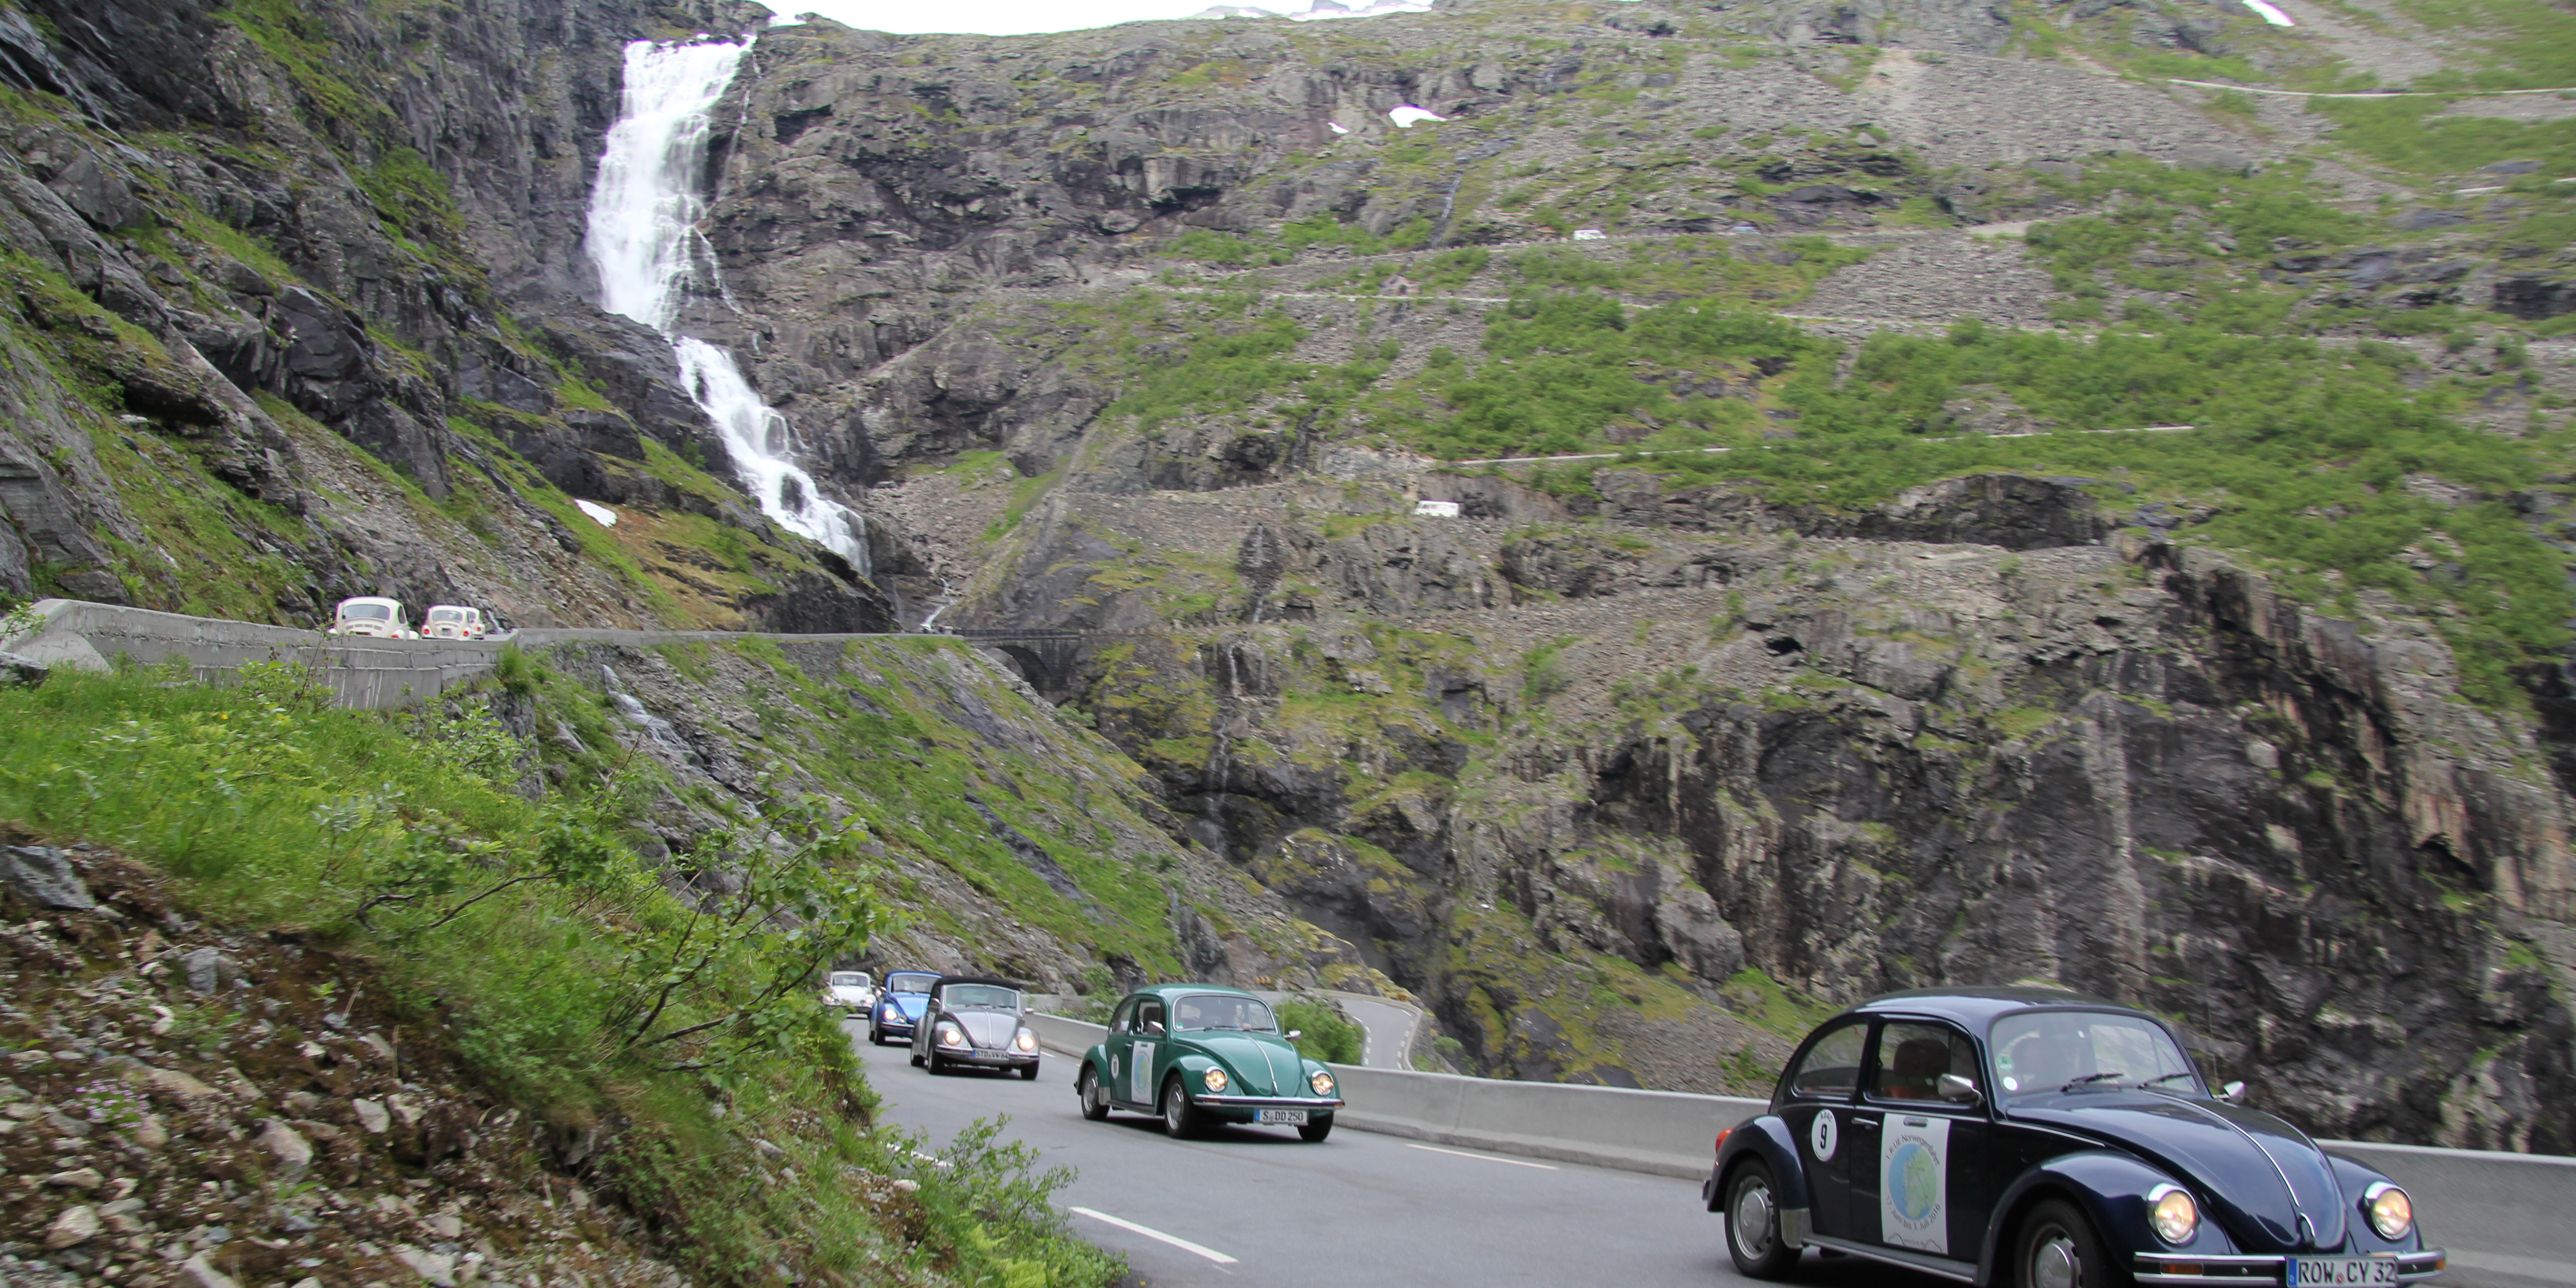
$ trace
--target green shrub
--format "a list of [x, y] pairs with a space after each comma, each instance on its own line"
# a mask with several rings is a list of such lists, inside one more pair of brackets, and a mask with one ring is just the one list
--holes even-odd
[[1344, 1018], [1338, 1010], [1324, 1001], [1292, 998], [1281, 1003], [1277, 1010], [1277, 1018], [1283, 1032], [1294, 1030], [1302, 1034], [1293, 1041], [1301, 1053], [1309, 1058], [1336, 1064], [1355, 1065], [1361, 1061], [1365, 1034], [1360, 1026]]

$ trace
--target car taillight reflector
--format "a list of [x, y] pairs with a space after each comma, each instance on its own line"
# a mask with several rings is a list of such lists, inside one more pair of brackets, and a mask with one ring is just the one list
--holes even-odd
[[1720, 1129], [1715, 1139], [1713, 1150], [1722, 1153], [1723, 1146], [1732, 1129]]

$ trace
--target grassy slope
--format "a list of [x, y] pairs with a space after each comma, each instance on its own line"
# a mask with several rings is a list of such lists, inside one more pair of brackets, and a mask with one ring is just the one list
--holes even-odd
[[[809, 831], [787, 823], [788, 853], [823, 856], [804, 925], [754, 922], [735, 938], [710, 941], [706, 912], [677, 901], [627, 843], [633, 811], [650, 799], [657, 776], [638, 764], [604, 780], [556, 746], [567, 786], [534, 804], [513, 791], [526, 751], [469, 701], [445, 716], [378, 717], [323, 709], [275, 672], [233, 691], [161, 684], [157, 675], [59, 675], [38, 691], [0, 690], [0, 722], [19, 732], [0, 753], [0, 817], [46, 837], [103, 839], [167, 871], [198, 913], [243, 928], [285, 930], [372, 962], [403, 1008], [443, 1013], [466, 1065], [496, 1094], [560, 1128], [617, 1125], [601, 1171], [677, 1262], [715, 1283], [767, 1283], [777, 1267], [827, 1282], [1098, 1283], [1112, 1270], [1098, 1253], [1060, 1234], [1020, 1156], [966, 1141], [946, 1169], [916, 1166], [916, 1140], [872, 1125], [873, 1102], [834, 1018], [812, 1002], [802, 978], [774, 1004], [754, 1004], [781, 962], [799, 960], [839, 913], [879, 921], [889, 897], [865, 882], [884, 868], [866, 856], [907, 837], [904, 794], [869, 798], [858, 815], [827, 807]], [[922, 1213], [900, 1221], [842, 1201], [852, 1171], [919, 1179]], [[596, 695], [520, 668], [543, 726], [595, 727]], [[764, 872], [756, 836], [718, 834], [676, 864]], [[718, 947], [657, 1020], [637, 1021], [674, 968], [711, 941]], [[634, 1041], [711, 1021], [715, 1027], [680, 1039]], [[770, 800], [772, 817], [794, 819], [796, 800]], [[783, 1150], [762, 1164], [755, 1138]]]

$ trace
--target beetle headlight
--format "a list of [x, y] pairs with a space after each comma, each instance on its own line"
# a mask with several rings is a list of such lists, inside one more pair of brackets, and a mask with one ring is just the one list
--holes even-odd
[[1308, 1081], [1314, 1093], [1319, 1096], [1328, 1096], [1332, 1094], [1335, 1085], [1333, 1077], [1329, 1072], [1318, 1070], [1310, 1076]]
[[939, 1041], [944, 1046], [961, 1047], [966, 1045], [966, 1039], [962, 1030], [950, 1024], [942, 1023], [937, 1030]]
[[2371, 1226], [2383, 1239], [2393, 1242], [2403, 1239], [2412, 1231], [2414, 1219], [2410, 1197], [2403, 1189], [2386, 1182], [2377, 1182], [2365, 1191], [2363, 1206]]
[[1017, 1049], [1024, 1052], [1033, 1052], [1037, 1050], [1038, 1044], [1036, 1036], [1030, 1029], [1022, 1028], [1017, 1031], [1014, 1040], [1014, 1044]]
[[2190, 1242], [2196, 1233], [2200, 1218], [2195, 1201], [2187, 1191], [2171, 1184], [2159, 1184], [2149, 1194], [2151, 1224], [2159, 1238], [2170, 1244], [2179, 1246]]
[[1228, 1084], [1228, 1077], [1222, 1069], [1211, 1067], [1202, 1075], [1202, 1081], [1209, 1093], [1222, 1093]]

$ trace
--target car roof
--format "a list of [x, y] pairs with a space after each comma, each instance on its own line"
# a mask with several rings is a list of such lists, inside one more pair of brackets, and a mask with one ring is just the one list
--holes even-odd
[[888, 968], [885, 973], [888, 978], [898, 975], [917, 975], [930, 976], [935, 979], [942, 978], [939, 971], [910, 968]]
[[1239, 996], [1260, 1000], [1257, 996], [1245, 990], [1230, 986], [1200, 983], [1169, 983], [1148, 986], [1134, 990], [1129, 996], [1148, 996], [1165, 999], [1183, 995], [1204, 994], [1212, 993]]
[[2150, 1013], [2127, 1005], [2062, 988], [2028, 985], [1994, 987], [1949, 987], [1908, 990], [1878, 996], [1857, 1004], [1834, 1017], [1890, 1013], [1929, 1015], [1981, 1029], [1997, 1017], [2019, 1011], [2047, 1008], [2076, 1007], [2111, 1010], [2157, 1019]]
[[959, 975], [943, 975], [934, 981], [933, 988], [938, 989], [952, 984], [993, 986], [1021, 992], [1025, 987], [1019, 983], [1002, 978]]
[[389, 597], [377, 596], [352, 596], [339, 601], [342, 605], [365, 603], [370, 604], [381, 604], [392, 605], [397, 607], [401, 606], [401, 601]]

